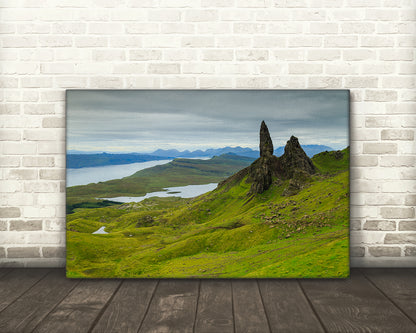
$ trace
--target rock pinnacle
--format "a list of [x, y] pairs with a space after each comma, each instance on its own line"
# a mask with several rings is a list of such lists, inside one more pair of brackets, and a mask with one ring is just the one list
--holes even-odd
[[263, 120], [261, 124], [260, 133], [260, 143], [259, 147], [260, 151], [260, 157], [267, 157], [272, 156], [274, 151], [273, 148], [273, 144], [270, 136], [269, 131], [267, 126]]

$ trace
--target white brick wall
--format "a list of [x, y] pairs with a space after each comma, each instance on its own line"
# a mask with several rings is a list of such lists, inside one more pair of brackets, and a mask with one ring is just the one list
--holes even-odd
[[350, 88], [352, 97], [351, 106], [351, 261], [353, 266], [416, 266], [416, 175], [414, 169], [416, 162], [415, 128], [416, 124], [415, 4], [413, 0], [289, 0], [23, 0], [0, 0], [1, 69], [0, 146], [1, 181], [0, 186], [0, 264], [15, 266], [64, 266], [65, 231], [64, 184], [65, 122], [64, 93], [65, 88], [231, 88], [276, 89], [283, 88]]

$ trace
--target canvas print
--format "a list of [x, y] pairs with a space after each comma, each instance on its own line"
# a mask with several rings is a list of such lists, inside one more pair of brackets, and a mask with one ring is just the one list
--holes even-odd
[[68, 90], [66, 97], [67, 127], [67, 212], [67, 276], [73, 278], [344, 278], [349, 275], [349, 91], [345, 90]]

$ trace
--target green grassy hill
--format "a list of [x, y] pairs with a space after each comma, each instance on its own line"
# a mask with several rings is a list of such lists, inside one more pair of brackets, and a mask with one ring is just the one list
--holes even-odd
[[67, 188], [67, 212], [71, 213], [76, 208], [90, 208], [114, 204], [108, 201], [97, 200], [94, 198], [107, 197], [130, 196], [142, 196], [149, 192], [160, 191], [164, 188], [177, 186], [207, 184], [208, 183], [219, 182], [241, 169], [247, 166], [253, 162], [254, 158], [239, 156], [231, 154], [225, 154], [220, 156], [216, 156], [208, 160], [190, 159], [176, 159], [169, 163], [141, 170], [128, 177], [102, 182], [79, 186], [75, 186]]
[[[213, 191], [193, 199], [167, 198], [152, 198], [140, 202], [93, 209], [78, 209], [75, 213], [67, 215], [67, 276], [72, 277], [221, 277], [347, 277], [349, 273], [349, 184], [348, 161], [349, 149], [336, 154], [321, 153], [315, 156], [313, 162], [320, 172], [302, 181], [295, 191], [291, 188], [291, 180], [274, 179], [273, 185], [264, 193], [249, 196], [250, 183], [245, 178], [225, 183]], [[176, 159], [177, 167], [193, 169], [191, 163]], [[102, 226], [106, 227], [107, 235], [91, 235]], [[143, 173], [139, 173], [128, 178], [140, 180]], [[204, 170], [208, 175], [216, 170], [211, 166]]]

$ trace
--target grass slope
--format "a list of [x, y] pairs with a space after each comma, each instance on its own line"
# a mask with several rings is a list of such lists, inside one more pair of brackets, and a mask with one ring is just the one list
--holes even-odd
[[[348, 168], [342, 167], [343, 157], [348, 156], [348, 151], [344, 150], [341, 157], [317, 157], [319, 161], [324, 160], [321, 166], [326, 171], [310, 178], [296, 194], [289, 196], [284, 195], [291, 182], [276, 180], [270, 189], [259, 195], [248, 197], [250, 185], [245, 179], [222, 187], [194, 199], [166, 198], [151, 198], [142, 202], [92, 209], [81, 209], [67, 216], [67, 276], [72, 277], [197, 277], [205, 278], [218, 277], [247, 277], [258, 278], [275, 276], [280, 277], [347, 277], [349, 272], [349, 215]], [[107, 235], [91, 235], [102, 226], [106, 226]]]

